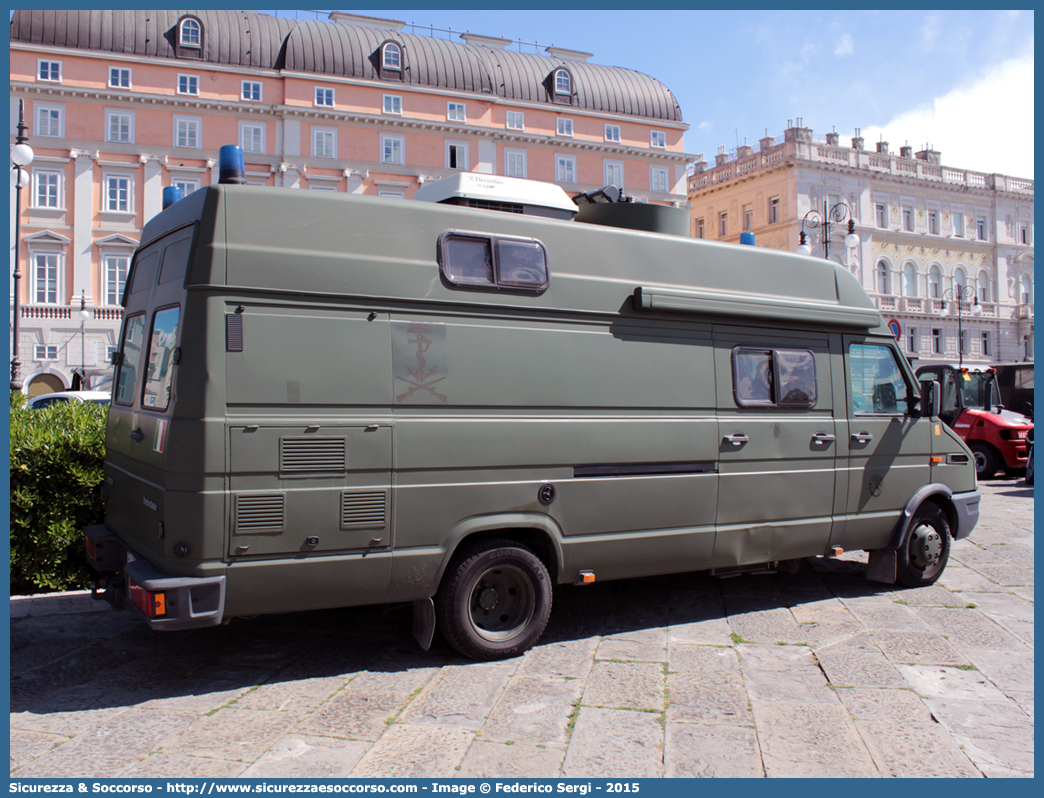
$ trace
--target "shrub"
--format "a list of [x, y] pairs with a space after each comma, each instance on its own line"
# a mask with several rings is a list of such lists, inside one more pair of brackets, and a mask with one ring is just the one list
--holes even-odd
[[86, 559], [83, 538], [83, 527], [103, 521], [103, 508], [99, 490], [103, 477], [104, 441], [107, 406], [90, 403], [61, 403], [39, 410], [26, 410], [24, 397], [16, 392], [12, 394], [10, 446], [11, 593], [18, 594], [87, 588], [95, 576]]

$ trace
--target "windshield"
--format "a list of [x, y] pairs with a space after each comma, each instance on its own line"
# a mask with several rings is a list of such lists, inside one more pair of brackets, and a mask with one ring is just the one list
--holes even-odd
[[961, 372], [959, 382], [961, 389], [962, 399], [964, 407], [990, 410], [994, 403], [995, 395], [993, 389], [993, 377], [992, 373], [966, 372]]

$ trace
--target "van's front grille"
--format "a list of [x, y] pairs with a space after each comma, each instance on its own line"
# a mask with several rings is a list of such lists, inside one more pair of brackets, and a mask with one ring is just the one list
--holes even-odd
[[345, 438], [284, 438], [280, 438], [280, 473], [321, 472], [345, 471], [347, 467], [347, 447]]
[[341, 498], [341, 529], [385, 527], [387, 523], [387, 491], [373, 491], [371, 492], [343, 492]]
[[284, 531], [285, 521], [285, 496], [281, 494], [244, 494], [235, 496], [235, 515], [234, 534], [251, 534], [280, 533]]

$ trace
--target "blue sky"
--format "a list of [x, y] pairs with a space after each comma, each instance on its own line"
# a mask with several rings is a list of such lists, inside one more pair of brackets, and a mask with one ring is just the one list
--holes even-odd
[[883, 135], [893, 153], [908, 142], [917, 151], [927, 144], [940, 151], [945, 166], [1026, 177], [1033, 177], [1034, 109], [1034, 11], [805, 11], [571, 10], [351, 10], [355, 13], [532, 42], [557, 46], [593, 53], [592, 62], [637, 69], [662, 81], [675, 93], [690, 129], [684, 138], [687, 153], [704, 153], [710, 162], [721, 144], [730, 150], [745, 140], [754, 147], [763, 135], [781, 135], [789, 120], [800, 119], [818, 135], [836, 129], [845, 147], [858, 126], [870, 149]]

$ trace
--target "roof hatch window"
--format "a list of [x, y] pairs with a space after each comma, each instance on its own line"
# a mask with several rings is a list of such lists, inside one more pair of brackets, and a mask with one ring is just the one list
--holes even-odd
[[446, 232], [439, 239], [440, 266], [445, 279], [453, 286], [499, 290], [523, 291], [537, 293], [546, 290], [549, 283], [546, 249], [537, 239], [530, 239], [452, 232]]

